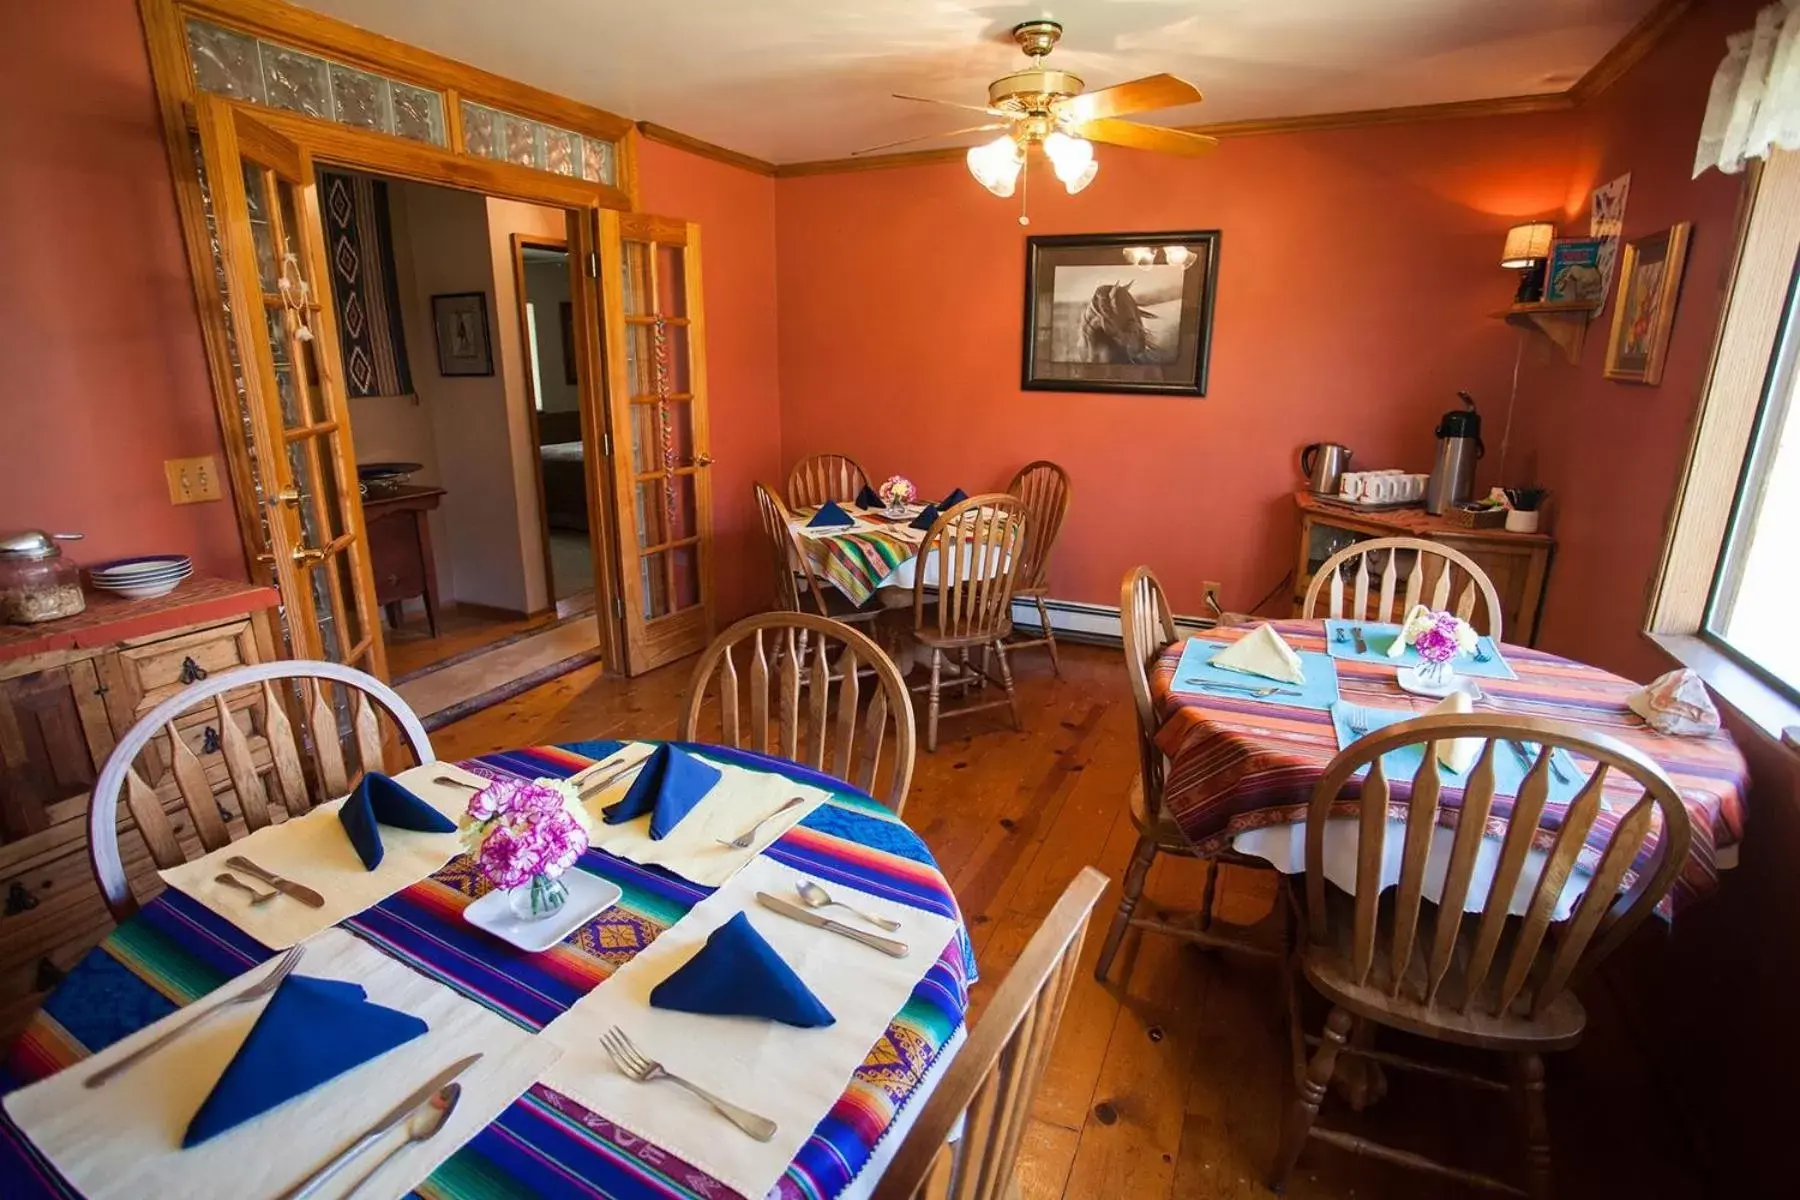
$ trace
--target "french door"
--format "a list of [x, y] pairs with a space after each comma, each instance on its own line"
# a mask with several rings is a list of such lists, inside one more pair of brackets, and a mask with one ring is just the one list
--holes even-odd
[[361, 509], [345, 393], [337, 374], [341, 360], [330, 304], [322, 299], [329, 278], [313, 166], [309, 152], [240, 106], [205, 93], [196, 96], [196, 113], [223, 268], [223, 289], [244, 403], [246, 438], [269, 564], [281, 596], [293, 656], [345, 663], [386, 678], [385, 654], [375, 617], [374, 588]]
[[712, 533], [704, 335], [698, 225], [671, 219], [606, 210], [601, 213], [600, 265], [606, 338], [611, 454], [607, 460], [618, 521], [620, 579], [618, 615], [623, 626], [627, 672], [637, 674], [703, 649], [712, 636]]

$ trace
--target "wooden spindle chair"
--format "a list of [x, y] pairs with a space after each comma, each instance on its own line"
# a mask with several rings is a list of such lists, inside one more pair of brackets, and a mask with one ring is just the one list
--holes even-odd
[[1043, 645], [1048, 649], [1054, 673], [1060, 677], [1060, 664], [1057, 645], [1045, 602], [1049, 592], [1047, 579], [1050, 555], [1067, 513], [1071, 492], [1069, 477], [1059, 465], [1045, 459], [1026, 464], [1013, 478], [1005, 490], [1024, 501], [1027, 518], [1027, 530], [1022, 564], [1017, 575], [1014, 596], [1033, 600], [1040, 618], [1042, 637], [1015, 640], [1009, 644], [1015, 650]]
[[[364, 771], [384, 769], [384, 738], [379, 713], [383, 710], [421, 763], [435, 760], [429, 737], [411, 707], [385, 683], [359, 670], [330, 662], [286, 661], [246, 666], [220, 672], [169, 697], [140, 719], [109, 754], [92, 792], [89, 823], [89, 856], [101, 894], [116, 920], [124, 920], [138, 908], [119, 845], [117, 808], [122, 799], [156, 869], [173, 867], [267, 825], [281, 813], [298, 817], [319, 803], [345, 796]], [[355, 751], [354, 770], [345, 753], [339, 719], [327, 686], [343, 692]], [[306, 737], [297, 739], [290, 712], [299, 719]], [[238, 812], [224, 805], [235, 794]], [[289, 707], [297, 686], [299, 703]]]
[[[838, 621], [808, 613], [769, 613], [745, 618], [720, 634], [702, 655], [690, 682], [677, 738], [778, 755], [839, 777], [901, 814], [910, 785], [916, 754], [916, 728], [905, 683], [893, 661], [866, 635]], [[719, 702], [717, 726], [701, 723], [709, 690]]]
[[842, 503], [853, 502], [863, 487], [868, 486], [868, 478], [862, 467], [847, 455], [828, 453], [808, 456], [798, 461], [790, 473], [787, 491], [787, 504], [794, 509], [817, 507], [829, 499]]
[[774, 491], [760, 482], [753, 482], [753, 489], [775, 580], [776, 610], [793, 612], [816, 611], [819, 615], [852, 624], [874, 621], [883, 611], [879, 606], [860, 608], [839, 590], [823, 583], [811, 565], [800, 536], [793, 530], [791, 512]]
[[[1086, 926], [1108, 880], [1094, 867], [1084, 867], [1064, 892], [1014, 964], [873, 1190], [872, 1200], [999, 1200], [1019, 1196], [1014, 1169], [1036, 1094], [1055, 1043], [1055, 1036], [1077, 968]], [[961, 1123], [961, 1136], [950, 1140]]]
[[[959, 716], [1003, 705], [1009, 709], [1015, 729], [1023, 731], [1005, 640], [1011, 634], [1011, 609], [1018, 569], [1023, 563], [1027, 518], [1023, 501], [1004, 492], [975, 495], [941, 512], [919, 547], [913, 597], [914, 637], [932, 652], [929, 679], [912, 690], [928, 695], [927, 751], [936, 752], [940, 715]], [[990, 683], [986, 660], [990, 650], [998, 661], [1004, 698], [992, 701], [966, 702], [970, 690]], [[941, 677], [947, 652], [959, 655], [959, 673], [946, 685]], [[945, 686], [956, 690], [965, 702], [945, 713], [940, 699]], [[969, 650], [983, 650], [981, 670], [971, 669]], [[927, 581], [933, 567], [937, 580]]]
[[[1301, 618], [1314, 619], [1319, 595], [1329, 588], [1329, 617], [1397, 624], [1419, 602], [1437, 610], [1450, 609], [1455, 570], [1459, 569], [1466, 578], [1452, 611], [1498, 643], [1502, 638], [1502, 610], [1494, 585], [1483, 569], [1463, 552], [1442, 544], [1419, 538], [1395, 537], [1361, 541], [1332, 555], [1315, 573], [1306, 595]], [[1356, 559], [1352, 599], [1346, 608], [1341, 567]], [[1370, 558], [1385, 559], [1372, 609], [1370, 592]], [[1412, 557], [1412, 568], [1407, 574], [1403, 603], [1395, 604], [1402, 556]], [[1483, 621], [1474, 618], [1478, 594], [1484, 605]], [[1428, 583], [1431, 588], [1429, 600], [1424, 599]]]
[[[1299, 971], [1332, 1005], [1312, 1060], [1304, 1062], [1297, 1004], [1290, 1002], [1298, 1092], [1285, 1127], [1273, 1185], [1280, 1192], [1309, 1137], [1409, 1167], [1541, 1200], [1552, 1195], [1542, 1053], [1574, 1047], [1584, 1030], [1585, 1012], [1572, 990], [1648, 916], [1676, 882], [1692, 839], [1688, 814], [1674, 785], [1653, 761], [1610, 737], [1564, 721], [1484, 713], [1420, 717], [1371, 732], [1337, 754], [1312, 794], [1306, 825], [1306, 942], [1298, 956]], [[1314, 1124], [1340, 1055], [1358, 1056], [1403, 1069], [1415, 1068], [1514, 1095], [1525, 1126], [1525, 1188]], [[1507, 1054], [1512, 1068], [1508, 1083], [1347, 1043], [1346, 1035], [1359, 1019], [1418, 1036]], [[1443, 885], [1436, 903], [1425, 900], [1427, 865], [1442, 800], [1436, 745], [1448, 739], [1478, 739], [1483, 743], [1464, 790]], [[1493, 763], [1523, 741], [1541, 745], [1514, 799], [1490, 885], [1476, 910], [1465, 912], [1479, 849], [1495, 811]], [[1357, 802], [1358, 839], [1354, 897], [1328, 885], [1324, 865], [1326, 822], [1355, 772], [1368, 767]], [[1392, 789], [1380, 756], [1409, 745], [1423, 747], [1422, 763], [1412, 778], [1398, 885], [1383, 893], [1381, 873]], [[1618, 818], [1601, 852], [1586, 859], [1592, 875], [1567, 920], [1555, 920], [1558, 903], [1602, 807]], [[1596, 762], [1564, 813], [1547, 804], [1558, 747]], [[1523, 917], [1508, 914], [1534, 845], [1551, 838]], [[1643, 871], [1630, 876], [1633, 860], [1653, 839], [1655, 848]]]
[[[1227, 851], [1201, 856], [1162, 807], [1166, 761], [1154, 738], [1161, 724], [1148, 678], [1155, 661], [1179, 639], [1172, 612], [1160, 582], [1148, 566], [1140, 566], [1125, 574], [1121, 587], [1122, 638], [1127, 671], [1136, 709], [1140, 772], [1129, 793], [1129, 812], [1139, 837], [1123, 880], [1121, 900], [1097, 960], [1095, 977], [1104, 981], [1128, 930], [1134, 927], [1178, 937], [1200, 944], [1270, 955], [1276, 953], [1279, 942], [1234, 926], [1220, 933], [1212, 920], [1220, 863], [1269, 870], [1267, 861]], [[1136, 916], [1151, 867], [1159, 853], [1202, 859], [1208, 864], [1201, 911], [1194, 919]], [[1271, 919], [1284, 923], [1284, 909], [1278, 904]]]

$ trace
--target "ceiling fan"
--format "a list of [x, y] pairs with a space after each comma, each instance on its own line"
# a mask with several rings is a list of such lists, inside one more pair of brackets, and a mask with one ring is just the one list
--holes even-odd
[[900, 94], [896, 98], [981, 112], [998, 119], [991, 122], [958, 130], [903, 139], [854, 152], [861, 155], [915, 142], [994, 130], [1007, 131], [993, 141], [968, 149], [966, 161], [976, 180], [997, 196], [1012, 196], [1031, 146], [1039, 146], [1070, 195], [1084, 189], [1098, 173], [1092, 143], [1096, 141], [1150, 151], [1191, 156], [1206, 153], [1218, 144], [1213, 137], [1119, 119], [1121, 115], [1201, 102], [1200, 90], [1173, 75], [1156, 74], [1089, 93], [1077, 75], [1045, 66], [1043, 61], [1061, 38], [1063, 25], [1053, 20], [1033, 20], [1014, 26], [1012, 36], [1032, 62], [1029, 68], [999, 78], [989, 85], [986, 107]]

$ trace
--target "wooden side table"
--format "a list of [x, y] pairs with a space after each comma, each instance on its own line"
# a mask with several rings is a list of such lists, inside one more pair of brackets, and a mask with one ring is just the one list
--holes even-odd
[[403, 602], [414, 597], [423, 597], [431, 637], [438, 637], [437, 577], [427, 514], [437, 508], [445, 490], [437, 487], [404, 486], [392, 494], [362, 500], [369, 541], [377, 602], [384, 605], [390, 626], [397, 629], [403, 622]]

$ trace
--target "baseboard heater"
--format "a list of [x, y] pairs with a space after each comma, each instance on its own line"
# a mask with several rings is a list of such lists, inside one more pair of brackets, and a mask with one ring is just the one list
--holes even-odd
[[[1052, 628], [1059, 639], [1115, 646], [1122, 644], [1122, 627], [1120, 609], [1114, 606], [1057, 600], [1045, 600]], [[1011, 618], [1016, 628], [1025, 633], [1041, 632], [1042, 625], [1036, 605], [1032, 601], [1015, 599]], [[1212, 617], [1178, 616], [1174, 618], [1178, 633], [1185, 635], [1214, 627], [1217, 623]]]

